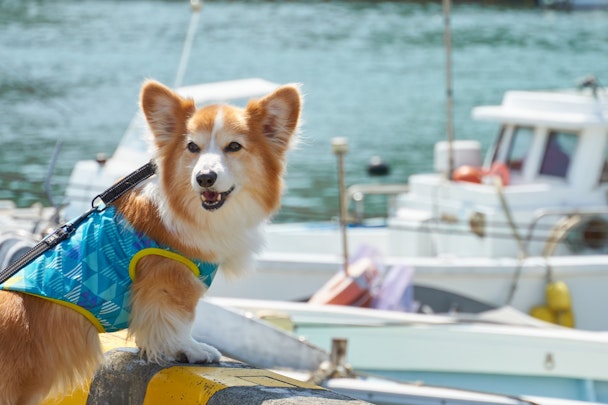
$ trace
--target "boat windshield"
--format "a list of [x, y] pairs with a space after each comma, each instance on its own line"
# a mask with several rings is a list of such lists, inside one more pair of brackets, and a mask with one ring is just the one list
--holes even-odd
[[515, 127], [509, 146], [509, 151], [505, 161], [510, 170], [521, 171], [523, 165], [530, 150], [534, 133], [533, 128], [527, 127]]
[[[574, 132], [551, 130], [547, 133], [543, 134], [542, 138], [535, 139], [535, 129], [531, 127], [520, 126], [508, 127], [503, 128], [498, 140], [492, 161], [504, 163], [512, 173], [523, 174], [524, 169], [531, 176], [541, 175], [565, 178], [569, 168], [579, 140], [578, 134]], [[531, 164], [533, 167], [525, 168]]]
[[551, 131], [548, 135], [540, 171], [540, 175], [548, 175], [560, 177], [566, 177], [572, 156], [574, 154], [578, 140], [578, 136], [574, 133]]
[[493, 157], [491, 162], [504, 162], [511, 171], [521, 171], [523, 164], [532, 144], [533, 136], [533, 129], [529, 127], [503, 127], [497, 141]]

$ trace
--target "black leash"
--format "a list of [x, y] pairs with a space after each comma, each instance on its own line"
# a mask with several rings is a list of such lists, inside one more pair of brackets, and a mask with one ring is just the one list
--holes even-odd
[[93, 209], [97, 208], [96, 202], [99, 201], [106, 206], [111, 204], [138, 184], [155, 174], [157, 167], [155, 163], [152, 160], [146, 164], [116, 183], [105, 191], [92, 200], [92, 205]]
[[2, 284], [20, 270], [45, 252], [51, 249], [70, 237], [80, 224], [86, 220], [94, 211], [102, 211], [131, 189], [156, 173], [156, 165], [152, 160], [146, 164], [124, 178], [93, 199], [89, 210], [77, 218], [59, 227], [52, 233], [48, 235], [13, 263], [0, 271], [0, 284]]

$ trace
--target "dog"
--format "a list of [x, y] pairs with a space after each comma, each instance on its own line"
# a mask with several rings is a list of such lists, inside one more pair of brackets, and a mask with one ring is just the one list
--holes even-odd
[[[127, 327], [143, 357], [152, 362], [186, 361], [190, 363], [218, 362], [221, 355], [218, 350], [190, 337], [196, 305], [208, 286], [217, 268], [228, 276], [235, 276], [252, 267], [252, 260], [263, 244], [263, 226], [280, 206], [287, 151], [297, 138], [302, 100], [298, 85], [286, 85], [242, 108], [219, 104], [196, 108], [192, 100], [183, 98], [157, 81], [146, 81], [141, 89], [140, 104], [151, 131], [157, 174], [151, 180], [127, 193], [110, 206], [91, 215], [69, 240], [72, 245], [59, 244], [60, 252], [52, 251], [37, 259], [43, 262], [43, 274], [31, 276], [23, 269], [0, 287], [0, 405], [37, 405], [50, 394], [59, 395], [83, 384], [103, 359], [98, 333]], [[80, 295], [72, 302], [42, 298], [45, 293], [39, 284], [61, 285], [68, 296], [77, 290]], [[90, 273], [75, 282], [71, 271], [52, 268], [57, 262], [70, 262]], [[103, 234], [86, 253], [78, 247], [97, 233]], [[111, 250], [110, 257], [87, 259], [93, 252]], [[92, 303], [98, 309], [82, 309], [81, 302]], [[24, 292], [28, 282], [35, 292]], [[119, 283], [126, 293], [115, 293]], [[127, 255], [126, 259], [116, 259], [111, 255]], [[130, 245], [125, 254], [122, 245]], [[50, 282], [55, 273], [62, 273]]]

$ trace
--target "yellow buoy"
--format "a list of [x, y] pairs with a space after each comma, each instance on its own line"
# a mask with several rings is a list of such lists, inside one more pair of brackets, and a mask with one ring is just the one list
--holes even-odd
[[530, 315], [535, 318], [539, 319], [546, 322], [555, 323], [557, 322], [556, 316], [554, 312], [550, 310], [547, 306], [543, 306], [539, 305], [534, 307], [530, 311]]
[[555, 281], [547, 284], [546, 289], [546, 299], [547, 305], [549, 309], [556, 312], [565, 311], [572, 311], [572, 302], [569, 290], [567, 285], [562, 281]]
[[557, 324], [567, 327], [572, 328], [574, 328], [575, 324], [575, 320], [574, 313], [571, 311], [562, 311], [558, 313], [557, 314]]

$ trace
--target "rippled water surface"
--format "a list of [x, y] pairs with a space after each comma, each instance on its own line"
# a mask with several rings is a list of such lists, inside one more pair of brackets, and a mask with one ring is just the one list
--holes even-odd
[[[440, 2], [283, 2], [205, 1], [184, 84], [258, 76], [279, 83], [300, 82], [305, 95], [303, 141], [290, 155], [287, 193], [278, 220], [322, 218], [336, 214], [337, 199], [335, 161], [329, 144], [334, 136], [346, 136], [351, 148], [346, 160], [348, 182], [402, 182], [413, 172], [432, 169], [432, 144], [445, 137], [445, 58], [442, 11]], [[54, 145], [59, 139], [64, 143], [53, 180], [53, 191], [59, 200], [74, 162], [102, 152], [111, 154], [136, 109], [139, 87], [145, 78], [155, 78], [172, 86], [191, 14], [186, 1], [0, 1], [0, 199], [14, 199], [21, 207], [45, 199], [42, 186]], [[474, 105], [499, 103], [505, 90], [568, 87], [587, 74], [595, 74], [603, 84], [608, 84], [608, 12], [559, 13], [539, 10], [531, 6], [456, 4], [452, 10], [453, 70], [456, 138], [477, 138], [486, 147], [494, 136], [495, 125], [470, 121], [470, 110]], [[393, 168], [389, 177], [369, 179], [365, 168], [373, 155], [381, 155]]]

